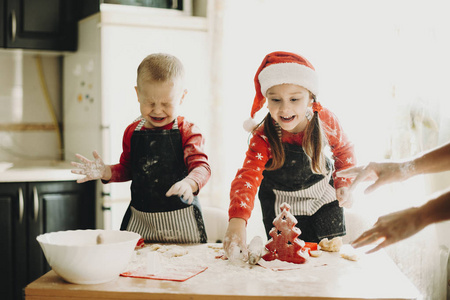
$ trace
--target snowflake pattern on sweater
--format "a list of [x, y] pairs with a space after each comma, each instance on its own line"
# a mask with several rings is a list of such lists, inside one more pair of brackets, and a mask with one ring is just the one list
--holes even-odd
[[[263, 126], [260, 126], [252, 135], [243, 165], [237, 172], [236, 176], [231, 185], [229, 213], [229, 218], [241, 218], [247, 221], [249, 218], [253, 209], [255, 196], [263, 178], [263, 172], [267, 163], [271, 158], [271, 151], [267, 136], [265, 136]], [[344, 132], [337, 118], [330, 110], [324, 108], [319, 114], [323, 130], [327, 138], [334, 162], [335, 171], [333, 172], [334, 185], [336, 189], [349, 186], [352, 181], [348, 178], [336, 177], [335, 172], [346, 169], [355, 165], [356, 161], [354, 153], [354, 147]], [[302, 145], [303, 132], [295, 134], [282, 130], [282, 142], [297, 145]]]

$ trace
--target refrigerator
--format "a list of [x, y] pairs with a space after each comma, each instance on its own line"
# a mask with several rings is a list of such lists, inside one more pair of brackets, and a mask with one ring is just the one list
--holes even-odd
[[[188, 92], [179, 112], [188, 119], [193, 119], [205, 136], [209, 135], [210, 114], [205, 114], [210, 105], [210, 67], [208, 23], [206, 18], [166, 13], [161, 10], [155, 10], [137, 7], [130, 7], [112, 6], [114, 9], [103, 4], [99, 13], [88, 17], [79, 22], [78, 51], [71, 53], [66, 53], [63, 57], [63, 138], [66, 161], [77, 161], [75, 154], [78, 153], [93, 160], [92, 151], [97, 150], [106, 164], [118, 164], [122, 148], [122, 139], [125, 128], [140, 116], [139, 105], [135, 91], [137, 67], [144, 57], [152, 53], [163, 52], [175, 55], [182, 61], [186, 70], [186, 85]], [[130, 182], [102, 184], [98, 179], [96, 202], [96, 228], [119, 229], [122, 218], [130, 200]]]

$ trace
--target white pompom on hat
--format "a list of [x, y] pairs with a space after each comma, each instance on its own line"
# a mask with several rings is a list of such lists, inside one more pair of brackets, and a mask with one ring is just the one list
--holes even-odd
[[267, 90], [276, 85], [285, 84], [295, 84], [303, 87], [307, 89], [312, 93], [317, 96], [318, 92], [318, 79], [316, 71], [310, 62], [304, 57], [294, 53], [278, 51], [270, 53], [266, 56], [258, 69], [254, 79], [256, 93], [253, 104], [250, 118], [244, 122], [244, 130], [251, 132], [258, 125], [253, 119], [255, 115], [264, 105], [265, 101], [265, 97]]

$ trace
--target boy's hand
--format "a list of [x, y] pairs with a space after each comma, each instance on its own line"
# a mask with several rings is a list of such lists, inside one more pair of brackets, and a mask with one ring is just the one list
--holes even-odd
[[187, 199], [187, 204], [192, 204], [194, 197], [194, 192], [198, 190], [197, 183], [193, 180], [189, 178], [186, 178], [182, 180], [177, 182], [167, 191], [166, 196], [168, 197], [173, 195], [177, 195], [181, 197], [182, 197], [182, 199], [186, 201]]
[[103, 179], [108, 180], [111, 176], [111, 171], [109, 167], [105, 165], [103, 161], [99, 155], [95, 150], [93, 154], [95, 160], [93, 161], [89, 160], [80, 154], [76, 154], [76, 158], [80, 159], [81, 163], [76, 162], [72, 162], [71, 165], [77, 168], [70, 171], [75, 174], [85, 175], [85, 177], [77, 180], [78, 183], [82, 183], [87, 181], [99, 179]]

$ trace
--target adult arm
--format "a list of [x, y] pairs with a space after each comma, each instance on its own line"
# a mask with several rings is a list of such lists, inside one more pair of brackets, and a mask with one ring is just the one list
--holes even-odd
[[381, 186], [386, 184], [405, 180], [416, 175], [420, 174], [435, 173], [450, 170], [450, 143], [447, 144], [431, 150], [409, 160], [401, 162], [372, 162], [365, 166], [360, 166], [337, 172], [337, 176], [342, 177], [355, 177], [350, 189], [354, 189], [361, 181], [376, 181], [366, 189], [364, 193], [369, 193]]
[[354, 241], [352, 242], [352, 246], [356, 248], [378, 243], [380, 243], [367, 253], [371, 253], [379, 250], [387, 246], [407, 238], [417, 233], [430, 224], [437, 223], [443, 221], [450, 220], [450, 189], [431, 199], [426, 203], [419, 207], [414, 207], [393, 213], [380, 217], [373, 227], [365, 232]]
[[446, 144], [429, 151], [412, 160], [413, 168], [413, 175], [422, 174], [442, 172], [450, 169], [450, 142]]

